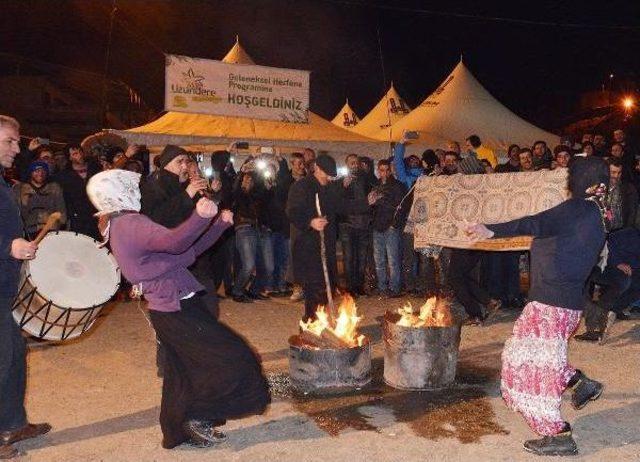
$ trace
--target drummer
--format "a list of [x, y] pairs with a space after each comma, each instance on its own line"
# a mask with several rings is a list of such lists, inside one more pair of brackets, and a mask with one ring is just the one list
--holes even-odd
[[151, 322], [166, 352], [160, 423], [163, 434], [162, 446], [169, 449], [185, 443], [200, 447], [209, 447], [227, 438], [216, 427], [224, 424], [227, 419], [264, 411], [269, 401], [268, 387], [258, 360], [248, 345], [236, 334], [209, 314], [203, 300], [203, 287], [187, 269], [203, 251], [210, 247], [233, 222], [232, 213], [226, 210], [219, 213], [216, 204], [205, 198], [199, 200], [193, 213], [180, 225], [171, 229], [161, 226], [139, 212], [140, 206], [139, 174], [122, 170], [112, 170], [98, 173], [88, 182], [87, 193], [106, 225], [101, 231], [106, 240], [110, 238], [111, 248], [126, 278], [140, 288], [149, 304]]
[[0, 459], [9, 459], [20, 455], [11, 444], [41, 435], [51, 430], [50, 424], [28, 424], [24, 405], [26, 378], [26, 351], [25, 342], [12, 315], [12, 303], [18, 291], [19, 277], [21, 261], [34, 259], [38, 246], [22, 238], [22, 225], [18, 208], [11, 190], [3, 178], [4, 168], [11, 168], [15, 158], [19, 151], [19, 123], [13, 118], [0, 114]]

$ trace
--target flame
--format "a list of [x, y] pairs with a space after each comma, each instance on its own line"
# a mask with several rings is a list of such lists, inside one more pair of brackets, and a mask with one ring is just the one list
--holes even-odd
[[350, 295], [345, 294], [338, 308], [338, 316], [332, 323], [324, 306], [317, 307], [315, 320], [300, 321], [300, 326], [302, 330], [307, 331], [319, 337], [325, 329], [346, 343], [353, 347], [362, 345], [365, 339], [365, 335], [359, 335], [356, 329], [363, 318], [358, 316], [355, 301]]
[[409, 303], [403, 307], [397, 310], [401, 317], [396, 324], [400, 326], [409, 327], [449, 327], [453, 325], [453, 320], [447, 300], [439, 300], [435, 297], [430, 297], [420, 309], [418, 313], [414, 312], [413, 306]]

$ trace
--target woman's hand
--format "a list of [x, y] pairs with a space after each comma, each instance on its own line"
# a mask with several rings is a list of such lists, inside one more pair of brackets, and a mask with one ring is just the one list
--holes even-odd
[[494, 232], [488, 229], [484, 224], [478, 223], [465, 223], [463, 228], [465, 232], [465, 234], [475, 241], [480, 240], [489, 239], [494, 236]]
[[205, 198], [201, 198], [196, 205], [196, 211], [199, 216], [203, 218], [213, 218], [218, 212], [218, 208], [216, 204], [212, 201]]
[[223, 222], [228, 224], [233, 225], [234, 221], [234, 216], [232, 211], [226, 209], [221, 211], [219, 219]]

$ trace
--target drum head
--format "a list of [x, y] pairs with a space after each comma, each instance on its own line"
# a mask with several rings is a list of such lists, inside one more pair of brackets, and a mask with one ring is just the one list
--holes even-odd
[[27, 262], [27, 274], [40, 295], [62, 308], [83, 309], [104, 304], [114, 295], [120, 282], [120, 272], [115, 259], [106, 248], [100, 248], [95, 240], [87, 236], [66, 231], [60, 231], [46, 235], [39, 245], [36, 258]]

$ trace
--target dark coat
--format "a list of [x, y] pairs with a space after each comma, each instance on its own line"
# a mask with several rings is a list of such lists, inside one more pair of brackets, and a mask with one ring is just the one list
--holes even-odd
[[16, 203], [14, 194], [2, 177], [2, 172], [0, 169], [0, 297], [5, 298], [13, 298], [17, 295], [20, 273], [21, 261], [16, 259], [11, 256], [11, 248], [13, 240], [23, 236], [22, 224], [18, 207]]
[[383, 232], [392, 227], [402, 230], [405, 221], [400, 209], [400, 204], [406, 192], [406, 188], [403, 183], [392, 177], [384, 184], [380, 182], [374, 187], [374, 191], [382, 194], [382, 197], [373, 205], [373, 217], [372, 226], [375, 231]]
[[97, 211], [90, 201], [86, 191], [86, 186], [89, 179], [94, 175], [100, 171], [99, 164], [88, 160], [86, 180], [84, 179], [73, 170], [71, 164], [64, 170], [55, 175], [51, 180], [58, 183], [62, 188], [67, 214], [68, 226], [70, 230], [90, 236], [96, 239], [101, 239], [100, 233], [98, 232], [97, 221], [94, 215]]
[[[343, 187], [344, 191], [345, 200], [358, 201], [366, 200], [367, 194], [370, 192], [371, 186], [368, 176], [365, 172], [359, 172], [351, 182], [347, 188]], [[371, 223], [371, 211], [368, 209], [363, 211], [347, 211], [341, 214], [342, 225], [351, 228], [364, 230], [368, 228]], [[341, 185], [344, 183], [340, 179], [337, 183]]]
[[333, 182], [326, 186], [322, 186], [312, 174], [294, 183], [289, 190], [287, 209], [287, 215], [295, 230], [292, 234], [292, 261], [295, 281], [302, 284], [312, 281], [316, 283], [324, 281], [320, 250], [320, 233], [310, 227], [310, 221], [318, 216], [316, 209], [316, 194], [318, 195], [322, 214], [329, 222], [324, 231], [326, 250], [327, 264], [331, 282], [335, 285], [337, 270], [336, 248], [337, 218], [339, 214], [366, 212], [369, 208], [366, 197], [348, 201], [344, 196], [344, 189], [341, 182]]
[[152, 220], [157, 223], [168, 228], [173, 228], [179, 225], [187, 219], [192, 213], [195, 207], [195, 201], [189, 196], [184, 187], [179, 181], [178, 176], [166, 170], [162, 169], [155, 172], [144, 184], [141, 190], [141, 213], [147, 216]]
[[490, 230], [494, 231], [496, 237], [530, 236], [534, 238], [531, 247], [531, 265], [529, 299], [552, 306], [575, 310], [583, 310], [586, 302], [585, 290], [586, 282], [592, 270], [596, 264], [605, 240], [605, 230], [600, 210], [594, 202], [578, 198], [572, 198], [550, 209], [534, 215], [499, 224], [486, 225]]
[[639, 200], [638, 192], [633, 184], [629, 183], [622, 183], [622, 211], [623, 227], [634, 227], [636, 223], [636, 217], [638, 212]]

